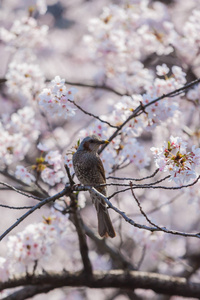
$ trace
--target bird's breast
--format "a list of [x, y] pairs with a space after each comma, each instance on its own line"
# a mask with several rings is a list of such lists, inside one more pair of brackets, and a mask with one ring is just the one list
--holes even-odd
[[98, 182], [101, 181], [98, 169], [99, 158], [96, 156], [86, 152], [82, 151], [81, 150], [80, 154], [78, 150], [73, 156], [73, 163], [75, 172], [77, 177], [81, 183], [86, 185], [90, 185], [98, 183], [104, 183], [102, 182]]

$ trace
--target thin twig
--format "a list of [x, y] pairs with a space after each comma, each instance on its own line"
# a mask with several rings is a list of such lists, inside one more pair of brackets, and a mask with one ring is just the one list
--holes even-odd
[[[179, 198], [182, 194], [182, 193], [175, 195], [173, 198], [168, 201], [167, 201], [164, 203], [160, 204], [160, 205], [155, 207], [151, 209], [146, 213], [151, 214], [159, 210], [163, 207], [168, 205], [172, 203]], [[133, 217], [138, 216], [138, 214], [132, 214], [130, 215], [130, 214], [128, 215]]]
[[159, 169], [159, 168], [155, 170], [153, 174], [142, 178], [134, 178], [124, 177], [124, 178], [112, 176], [108, 176], [106, 179], [111, 179], [120, 180], [127, 181], [125, 180], [130, 181], [141, 181], [152, 178], [153, 177], [158, 173]]
[[42, 198], [31, 195], [24, 192], [16, 188], [11, 185], [4, 182], [0, 182], [0, 184], [9, 188], [12, 190], [13, 190], [18, 193], [29, 198], [35, 199], [38, 200], [42, 200]]
[[70, 185], [72, 187], [75, 183], [73, 180], [72, 176], [71, 175], [69, 167], [65, 164], [64, 166], [67, 173]]
[[[160, 183], [160, 182], [165, 180], [171, 176], [169, 175], [163, 178], [164, 179], [158, 180], [159, 181], [153, 183], [145, 184], [140, 185], [132, 184], [132, 189], [157, 189], [174, 190], [178, 190], [189, 187], [194, 185], [199, 181], [200, 177], [200, 176], [193, 182], [189, 184], [180, 186], [169, 187], [165, 186], [157, 186], [156, 184]], [[109, 196], [108, 199], [110, 199], [116, 195], [116, 194], [124, 192], [129, 190], [131, 189], [130, 187], [116, 192]], [[108, 185], [115, 186], [117, 185], [120, 186], [130, 186], [130, 184], [125, 184], [111, 183], [109, 184], [105, 184], [100, 186]], [[98, 185], [94, 187], [98, 187], [100, 185]]]
[[93, 114], [88, 112], [88, 111], [85, 110], [74, 101], [68, 99], [68, 101], [74, 105], [81, 111], [85, 114], [90, 116], [98, 120], [103, 123], [104, 123], [113, 128], [118, 128], [118, 126], [114, 125], [113, 125], [107, 121], [104, 120], [97, 116]]
[[[18, 183], [23, 186], [27, 189], [31, 187], [30, 186], [24, 182], [14, 176], [14, 174], [12, 174], [5, 169], [6, 170], [0, 170], [0, 174], [1, 174], [6, 177], [12, 180], [16, 183]], [[43, 197], [48, 197], [49, 195], [43, 192], [42, 194], [38, 189], [36, 190], [37, 189], [30, 191], [31, 194], [36, 193], [42, 196]], [[40, 189], [42, 192], [41, 188]], [[41, 199], [43, 199], [42, 197]]]
[[131, 191], [132, 195], [134, 198], [140, 210], [140, 211], [147, 221], [153, 226], [157, 228], [162, 231], [162, 228], [156, 224], [152, 222], [149, 218], [145, 213], [143, 210], [141, 205], [139, 201], [135, 195], [132, 188], [132, 183], [130, 182]]
[[30, 209], [34, 206], [18, 206], [20, 207], [16, 206], [12, 206], [1, 204], [0, 203], [0, 207], [11, 209], [21, 210], [22, 209]]

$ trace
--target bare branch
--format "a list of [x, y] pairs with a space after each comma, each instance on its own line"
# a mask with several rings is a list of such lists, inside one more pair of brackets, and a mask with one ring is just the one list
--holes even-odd
[[[162, 182], [171, 177], [169, 176], [171, 175], [169, 175], [165, 176], [166, 177], [160, 179], [155, 182], [150, 183], [146, 184], [133, 184], [132, 182], [132, 187], [136, 188], [140, 187], [138, 188], [150, 187]], [[126, 184], [128, 183], [111, 183], [113, 182], [104, 184], [97, 185], [100, 186], [121, 186], [125, 187], [126, 186], [130, 186], [130, 183]], [[95, 187], [97, 187], [97, 186], [96, 184]]]
[[74, 105], [81, 111], [85, 114], [91, 116], [96, 119], [103, 123], [104, 123], [113, 128], [118, 128], [118, 126], [113, 125], [107, 121], [104, 120], [97, 116], [93, 114], [88, 112], [88, 111], [85, 110], [74, 101], [68, 99], [68, 101]]
[[[64, 272], [60, 274], [54, 273], [38, 275], [34, 275], [29, 277], [26, 276], [11, 280], [0, 284], [0, 290], [21, 286], [28, 286], [33, 285], [32, 290], [38, 286], [40, 294], [46, 287], [46, 292], [53, 289], [67, 286], [76, 287], [103, 288], [116, 288], [133, 290], [139, 288], [152, 290], [156, 293], [168, 295], [174, 295], [186, 297], [195, 297], [199, 298], [200, 292], [200, 284], [195, 282], [189, 281], [185, 278], [158, 274], [149, 272], [133, 271], [125, 272], [122, 270], [113, 270], [109, 271], [94, 271], [93, 277], [88, 277], [81, 273], [80, 272], [72, 273], [64, 271]], [[26, 299], [21, 297], [14, 299]], [[9, 300], [14, 298], [3, 298]], [[37, 289], [34, 290], [37, 294]]]
[[86, 236], [83, 228], [83, 223], [81, 218], [80, 213], [77, 208], [77, 202], [75, 194], [70, 193], [72, 194], [70, 196], [71, 202], [71, 206], [72, 212], [71, 217], [73, 218], [73, 222], [76, 228], [79, 240], [79, 245], [80, 253], [81, 255], [84, 268], [84, 271], [88, 277], [92, 276], [92, 265], [89, 258], [89, 252], [86, 240]]
[[[127, 222], [136, 227], [142, 229], [150, 230], [151, 232], [161, 230], [167, 233], [170, 233], [175, 235], [188, 236], [193, 237], [200, 238], [200, 233], [192, 234], [194, 233], [187, 233], [171, 230], [166, 229], [165, 227], [159, 228], [155, 226], [154, 227], [150, 227], [136, 223], [123, 212], [121, 211], [116, 207], [114, 207], [107, 197], [106, 197], [96, 190], [94, 187], [90, 186], [75, 185], [72, 187], [68, 186], [70, 185], [65, 185], [67, 186], [60, 192], [54, 195], [55, 196], [48, 197], [39, 202], [38, 204], [34, 206], [17, 220], [14, 224], [9, 227], [0, 237], [0, 241], [26, 218], [36, 210], [48, 203], [54, 201], [67, 194], [71, 195], [72, 191], [79, 191], [92, 190], [98, 195], [106, 202], [108, 206], [114, 210], [124, 218]], [[193, 185], [199, 180], [200, 176], [192, 183], [187, 185], [185, 185], [178, 187], [170, 187], [154, 186], [154, 184], [156, 184], [168, 178], [168, 176], [154, 183], [148, 184], [138, 185], [132, 184], [131, 188], [129, 183], [129, 187], [126, 190], [131, 189], [140, 188], [160, 188], [176, 190], [177, 189], [181, 189]], [[120, 184], [122, 186], [127, 186], [127, 184], [122, 185]], [[119, 192], [121, 192], [126, 191], [124, 190], [123, 190]]]
[[157, 228], [162, 231], [163, 229], [159, 226], [152, 222], [144, 212], [141, 205], [139, 201], [135, 195], [132, 188], [132, 183], [130, 183], [131, 188], [131, 192], [134, 198], [135, 199], [138, 206], [140, 210], [140, 211], [145, 218], [151, 225], [156, 227]]
[[47, 285], [37, 286], [26, 286], [26, 287], [16, 291], [9, 295], [1, 299], [6, 300], [24, 300], [39, 294], [46, 293], [54, 289], [51, 285], [45, 284]]
[[[114, 93], [119, 96], [126, 96], [124, 95], [128, 96], [128, 94], [126, 93], [122, 93], [118, 91], [117, 91], [111, 87], [104, 85], [99, 85], [91, 83], [85, 83], [77, 82], [73, 82], [66, 80], [65, 79], [65, 83], [70, 85], [73, 86], [78, 86], [86, 88], [99, 89], [101, 89]], [[49, 81], [51, 80], [46, 80]]]
[[0, 184], [9, 188], [12, 190], [13, 190], [18, 193], [29, 198], [35, 199], [38, 200], [42, 200], [42, 198], [31, 195], [24, 192], [18, 189], [7, 183], [1, 182], [0, 183]]
[[159, 168], [155, 170], [152, 175], [147, 176], [142, 178], [132, 178], [124, 177], [124, 178], [112, 176], [109, 176], [105, 179], [111, 179], [120, 180], [127, 181], [125, 180], [130, 181], [141, 181], [152, 178], [153, 177], [159, 172]]
[[81, 185], [77, 186], [77, 184], [74, 188], [78, 191], [91, 190], [97, 195], [105, 201], [108, 206], [109, 207], [115, 211], [124, 218], [124, 220], [135, 227], [139, 228], [140, 229], [144, 229], [153, 232], [158, 231], [162, 231], [166, 233], [187, 237], [194, 237], [200, 239], [200, 233], [188, 233], [174, 230], [170, 230], [165, 227], [161, 227], [157, 226], [151, 227], [137, 223], [130, 218], [122, 211], [113, 205], [108, 199], [108, 198], [99, 192], [93, 187], [89, 186], [83, 186]]
[[[34, 195], [36, 194], [37, 195], [41, 195], [41, 197], [47, 197], [49, 196], [47, 192], [38, 185], [38, 184], [37, 182], [37, 187], [40, 189], [35, 189], [31, 190], [30, 189], [30, 186], [28, 185], [24, 182], [14, 176], [14, 174], [12, 174], [6, 169], [4, 170], [0, 170], [0, 174], [1, 174], [6, 177], [14, 181], [15, 182], [19, 183], [20, 185], [24, 186], [24, 187], [29, 193], [29, 189], [30, 190], [30, 193]], [[36, 187], [35, 185], [34, 188]]]
[[73, 180], [72, 176], [71, 175], [69, 167], [65, 164], [64, 166], [67, 173], [70, 185], [72, 187], [75, 183]]
[[115, 266], [119, 267], [117, 268], [122, 268], [128, 270], [134, 270], [135, 268], [129, 260], [125, 257], [123, 255], [121, 252], [111, 247], [106, 241], [106, 239], [99, 238], [89, 227], [84, 224], [84, 229], [87, 235], [94, 241], [98, 248], [98, 252], [99, 251], [102, 253], [109, 253], [109, 254], [113, 261]]
[[0, 207], [11, 209], [21, 210], [22, 209], [30, 209], [34, 206], [18, 206], [20, 207], [16, 206], [12, 206], [1, 204], [0, 203]]

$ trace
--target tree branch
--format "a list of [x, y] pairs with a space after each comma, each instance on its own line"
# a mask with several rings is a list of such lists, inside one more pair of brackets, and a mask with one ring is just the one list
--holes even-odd
[[[106, 288], [116, 288], [134, 290], [138, 288], [145, 289], [150, 289], [159, 294], [183, 296], [184, 297], [195, 297], [199, 298], [200, 292], [200, 283], [191, 282], [182, 277], [176, 277], [147, 272], [134, 271], [126, 272], [122, 270], [113, 270], [109, 271], [94, 271], [93, 277], [88, 278], [81, 272], [72, 273], [64, 271], [60, 274], [54, 273], [47, 273], [40, 275], [26, 276], [11, 280], [0, 284], [0, 290], [22, 286], [28, 286], [33, 285], [32, 289], [37, 293], [37, 289], [35, 287], [39, 288], [38, 293], [49, 291], [56, 288], [69, 286], [72, 287]], [[9, 300], [14, 298], [3, 298]], [[21, 297], [16, 299], [26, 299]]]
[[85, 110], [74, 101], [68, 99], [68, 101], [74, 105], [81, 111], [85, 114], [86, 114], [93, 117], [94, 118], [98, 120], [103, 123], [104, 123], [113, 128], [118, 128], [118, 126], [113, 125], [107, 121], [104, 120], [97, 116], [93, 114], [88, 112], [88, 111]]
[[35, 199], [38, 200], [42, 200], [42, 198], [31, 195], [24, 192], [20, 190], [9, 184], [2, 182], [0, 182], [0, 186], [1, 185], [5, 186], [11, 189], [12, 190], [13, 190], [18, 193], [29, 198]]
[[157, 169], [153, 172], [154, 173], [150, 175], [142, 178], [134, 178], [124, 177], [124, 178], [112, 176], [109, 176], [105, 179], [110, 179], [121, 180], [126, 181], [124, 180], [131, 181], [141, 181], [152, 178], [153, 177], [159, 172], [159, 168]]
[[26, 218], [36, 210], [40, 208], [46, 204], [56, 200], [65, 195], [69, 193], [70, 191], [70, 187], [68, 186], [66, 186], [62, 191], [58, 193], [51, 197], [46, 198], [33, 207], [23, 215], [12, 225], [0, 236], [0, 241], [9, 233], [17, 226]]
[[[177, 92], [179, 94], [183, 93], [190, 88], [196, 84], [200, 82], [200, 78], [199, 78], [187, 84], [180, 88], [168, 93], [158, 97], [145, 105], [144, 105], [141, 103], [133, 112], [116, 130], [111, 136], [108, 141], [112, 141], [117, 135], [124, 126], [132, 119], [136, 117], [142, 113], [143, 112], [144, 112], [147, 107], [165, 98], [169, 97], [173, 97], [177, 96]], [[102, 146], [98, 153], [100, 154], [108, 145], [109, 144], [106, 144]]]
[[144, 229], [153, 232], [158, 231], [162, 231], [166, 233], [187, 237], [194, 237], [200, 239], [200, 233], [190, 233], [173, 230], [170, 230], [165, 227], [161, 227], [157, 226], [151, 227], [137, 223], [132, 219], [128, 217], [125, 213], [113, 205], [108, 199], [108, 198], [96, 190], [94, 187], [90, 186], [83, 186], [81, 185], [77, 186], [77, 184], [74, 188], [78, 191], [82, 191], [91, 190], [97, 195], [105, 201], [109, 208], [113, 209], [115, 211], [124, 218], [124, 220], [135, 227], [139, 228], [140, 229]]
[[99, 238], [89, 227], [84, 224], [83, 224], [86, 234], [94, 241], [98, 248], [97, 248], [100, 253], [109, 253], [109, 254], [113, 261], [115, 266], [119, 267], [117, 268], [122, 268], [126, 270], [134, 270], [136, 269], [133, 265], [120, 251], [115, 249], [108, 245], [106, 239]]
[[84, 268], [84, 271], [87, 276], [88, 277], [92, 276], [92, 266], [89, 257], [89, 252], [86, 240], [86, 236], [83, 228], [83, 223], [81, 218], [80, 213], [77, 208], [77, 203], [75, 194], [71, 194], [70, 196], [71, 202], [71, 206], [72, 212], [71, 217], [73, 218], [73, 222], [76, 228], [77, 234], [78, 234], [79, 244], [80, 253], [81, 255]]

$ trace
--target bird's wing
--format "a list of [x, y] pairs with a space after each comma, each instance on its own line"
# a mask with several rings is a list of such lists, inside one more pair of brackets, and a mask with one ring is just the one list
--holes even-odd
[[101, 183], [106, 182], [105, 173], [104, 167], [102, 162], [100, 158], [98, 158], [98, 162], [97, 167], [98, 171], [101, 175], [102, 179], [103, 182]]

